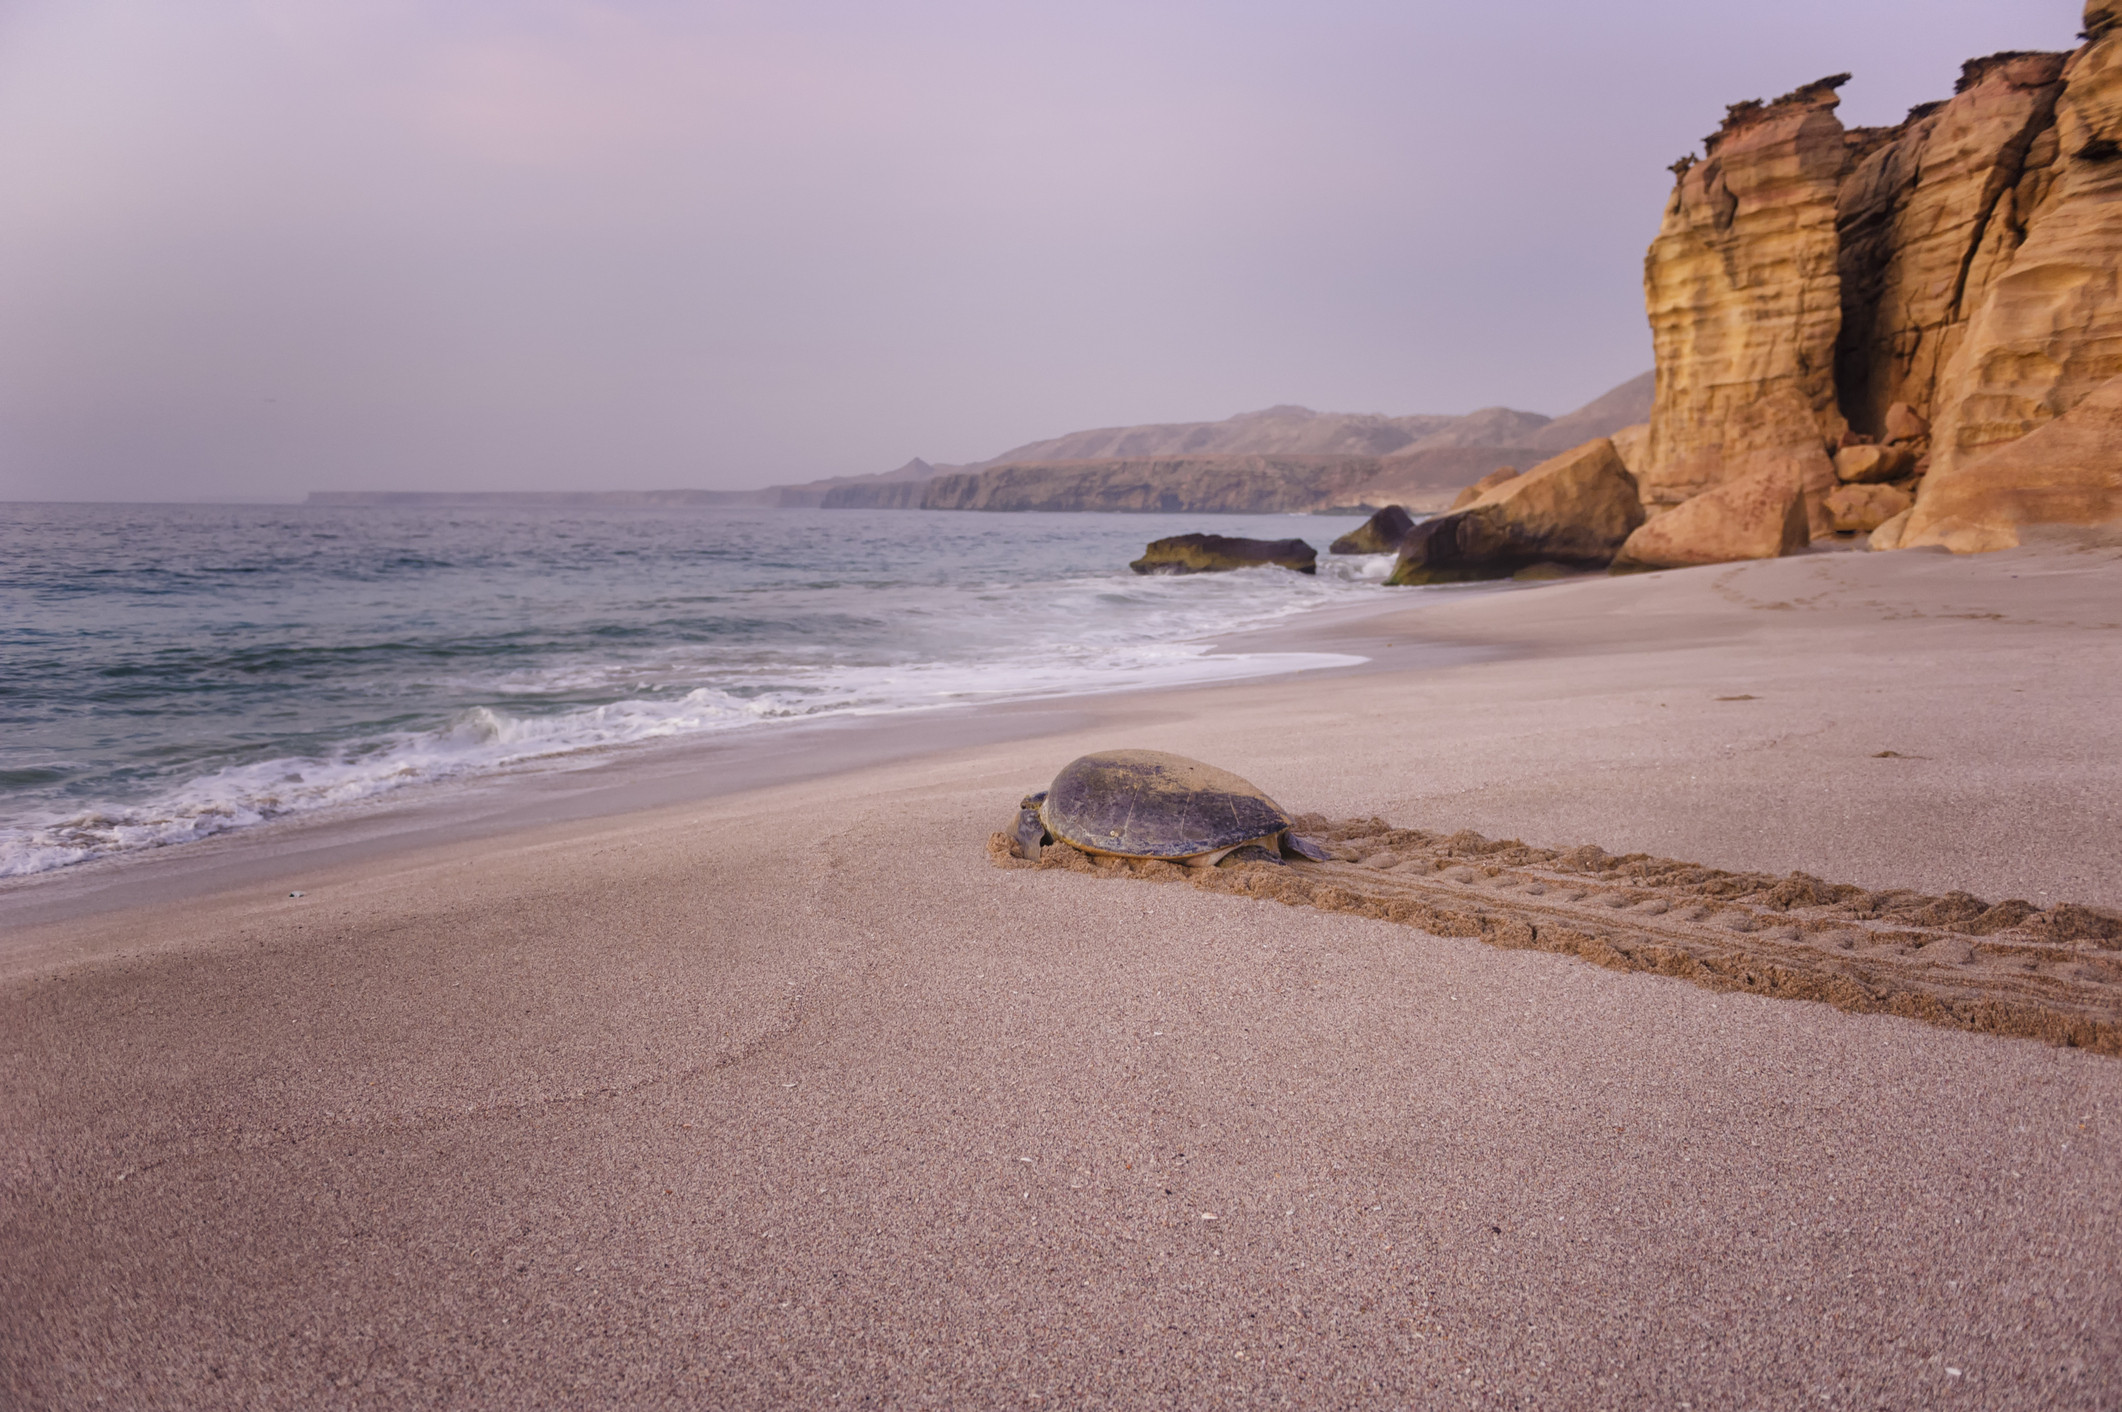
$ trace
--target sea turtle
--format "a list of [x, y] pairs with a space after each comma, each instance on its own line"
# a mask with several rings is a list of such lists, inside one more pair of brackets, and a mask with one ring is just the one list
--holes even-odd
[[1143, 749], [1087, 754], [1064, 767], [1047, 790], [1025, 797], [1011, 832], [1015, 854], [1036, 861], [1044, 844], [1059, 840], [1085, 852], [1126, 858], [1161, 859], [1199, 867], [1248, 861], [1280, 863], [1286, 854], [1325, 861], [1324, 851], [1292, 834], [1292, 818], [1256, 786], [1230, 772], [1175, 754]]

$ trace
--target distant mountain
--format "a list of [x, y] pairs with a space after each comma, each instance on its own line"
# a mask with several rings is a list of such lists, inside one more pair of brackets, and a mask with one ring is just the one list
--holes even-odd
[[1466, 419], [1443, 415], [1394, 416], [1323, 413], [1299, 406], [1281, 405], [1215, 422], [1156, 424], [1082, 431], [1014, 447], [981, 465], [1208, 455], [1332, 455], [1383, 456], [1443, 431]]
[[1325, 413], [1282, 404], [1216, 421], [1092, 429], [1021, 445], [989, 460], [965, 465], [934, 464], [917, 457], [891, 471], [740, 491], [498, 493], [312, 492], [312, 503], [427, 505], [694, 505], [865, 508], [1195, 510], [1206, 512], [1329, 508], [1342, 505], [1402, 503], [1418, 509], [1506, 463], [1524, 469], [1554, 453], [1647, 419], [1654, 375], [1647, 373], [1558, 418], [1497, 406], [1458, 416]]
[[674, 489], [657, 491], [499, 492], [310, 491], [305, 499], [307, 504], [338, 506], [383, 506], [428, 508], [643, 508], [756, 506], [774, 503], [761, 491], [711, 491], [691, 489]]
[[1651, 371], [1618, 386], [1577, 410], [1548, 422], [1525, 444], [1554, 454], [1602, 436], [1609, 436], [1623, 428], [1647, 422], [1650, 416], [1655, 388], [1655, 372]]
[[1552, 454], [1641, 421], [1648, 415], [1652, 374], [1644, 374], [1559, 419], [1498, 406], [1459, 416], [1324, 413], [1286, 404], [1217, 421], [1095, 429], [1025, 444], [988, 461], [919, 473], [921, 460], [882, 475], [778, 488], [782, 495], [818, 495], [800, 502], [839, 508], [1261, 512], [1390, 503], [1419, 508], [1449, 500], [1454, 491], [1506, 463], [1523, 470]]
[[1402, 450], [1401, 454], [1438, 448], [1515, 447], [1533, 445], [1533, 439], [1553, 420], [1543, 415], [1502, 407], [1491, 407], [1450, 419], [1447, 424], [1415, 440]]

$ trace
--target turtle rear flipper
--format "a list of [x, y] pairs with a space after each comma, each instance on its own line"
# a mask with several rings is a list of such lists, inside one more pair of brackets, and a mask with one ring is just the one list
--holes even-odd
[[1038, 807], [1044, 802], [1045, 794], [1041, 792], [1027, 797], [1021, 801], [1019, 814], [1011, 831], [1012, 850], [1018, 857], [1035, 862], [1039, 860], [1042, 848], [1050, 839]]
[[1317, 844], [1303, 838], [1292, 831], [1284, 834], [1281, 841], [1282, 854], [1286, 857], [1299, 857], [1318, 862], [1331, 861], [1332, 855]]

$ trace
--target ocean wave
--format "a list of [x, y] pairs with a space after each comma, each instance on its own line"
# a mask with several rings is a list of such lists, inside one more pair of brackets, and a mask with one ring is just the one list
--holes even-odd
[[[517, 714], [496, 706], [468, 707], [440, 728], [349, 743], [327, 755], [278, 758], [220, 769], [139, 803], [92, 807], [0, 829], [0, 878], [43, 872], [100, 857], [191, 842], [291, 815], [364, 801], [404, 788], [639, 743], [826, 716], [890, 714], [1013, 699], [1204, 683], [1361, 662], [1361, 658], [1332, 654], [1212, 654], [1205, 643], [1147, 643], [1121, 645], [1047, 644], [1040, 653], [973, 663], [926, 662], [863, 668], [780, 668], [778, 687], [746, 695], [700, 686], [669, 699], [630, 698], [542, 714]], [[580, 674], [562, 673], [562, 678], [579, 686]]]
[[[1392, 556], [1322, 556], [1316, 576], [1269, 568], [1199, 576], [1141, 577], [1120, 569], [1145, 539], [1197, 526], [1153, 517], [782, 513], [681, 516], [452, 516], [446, 523], [360, 512], [79, 507], [0, 522], [0, 542], [26, 585], [19, 620], [0, 630], [0, 670], [18, 686], [0, 707], [0, 876], [42, 872], [90, 859], [183, 843], [489, 771], [575, 767], [628, 745], [828, 717], [940, 709], [989, 701], [1225, 680], [1352, 661], [1339, 657], [1215, 653], [1210, 642], [1379, 594]], [[1288, 517], [1239, 517], [1223, 528], [1271, 539], [1335, 528]]]

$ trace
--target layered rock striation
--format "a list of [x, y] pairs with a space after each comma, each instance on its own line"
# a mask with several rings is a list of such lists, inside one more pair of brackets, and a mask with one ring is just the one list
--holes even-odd
[[[1914, 502], [1875, 542], [1981, 550], [2017, 543], [2019, 525], [2057, 520], [2088, 524], [2122, 516], [2112, 487], [2122, 470], [2122, 450], [2089, 429], [2112, 420], [2102, 402], [2041, 461], [2000, 451], [2072, 412], [2122, 374], [2122, 0], [2095, 0], [2085, 8], [2084, 44], [2070, 53], [2007, 52], [1968, 62], [1950, 99], [1919, 106], [1895, 127], [1845, 129], [1835, 116], [1837, 75], [1770, 102], [1734, 105], [1698, 160], [1685, 159], [1645, 266], [1646, 300], [1658, 365], [1647, 436], [1631, 460], [1655, 525], [1665, 512], [1726, 484], [1783, 478], [1798, 489], [1812, 536], [1850, 530], [1898, 502], [1887, 492], [1852, 493], [1847, 485], [1888, 485]], [[1863, 445], [1882, 449], [1870, 460], [1846, 454]]]
[[1845, 132], [1833, 114], [1843, 75], [1806, 86], [1770, 104], [1734, 104], [1720, 130], [1705, 140], [1706, 158], [1676, 163], [1677, 181], [1645, 266], [1646, 301], [1656, 359], [1656, 388], [1640, 480], [1646, 502], [1666, 506], [1773, 464], [1826, 490], [1825, 441], [1839, 431], [1833, 376], [1834, 349], [1841, 323], [1835, 218], [1837, 193], [1850, 161]]

